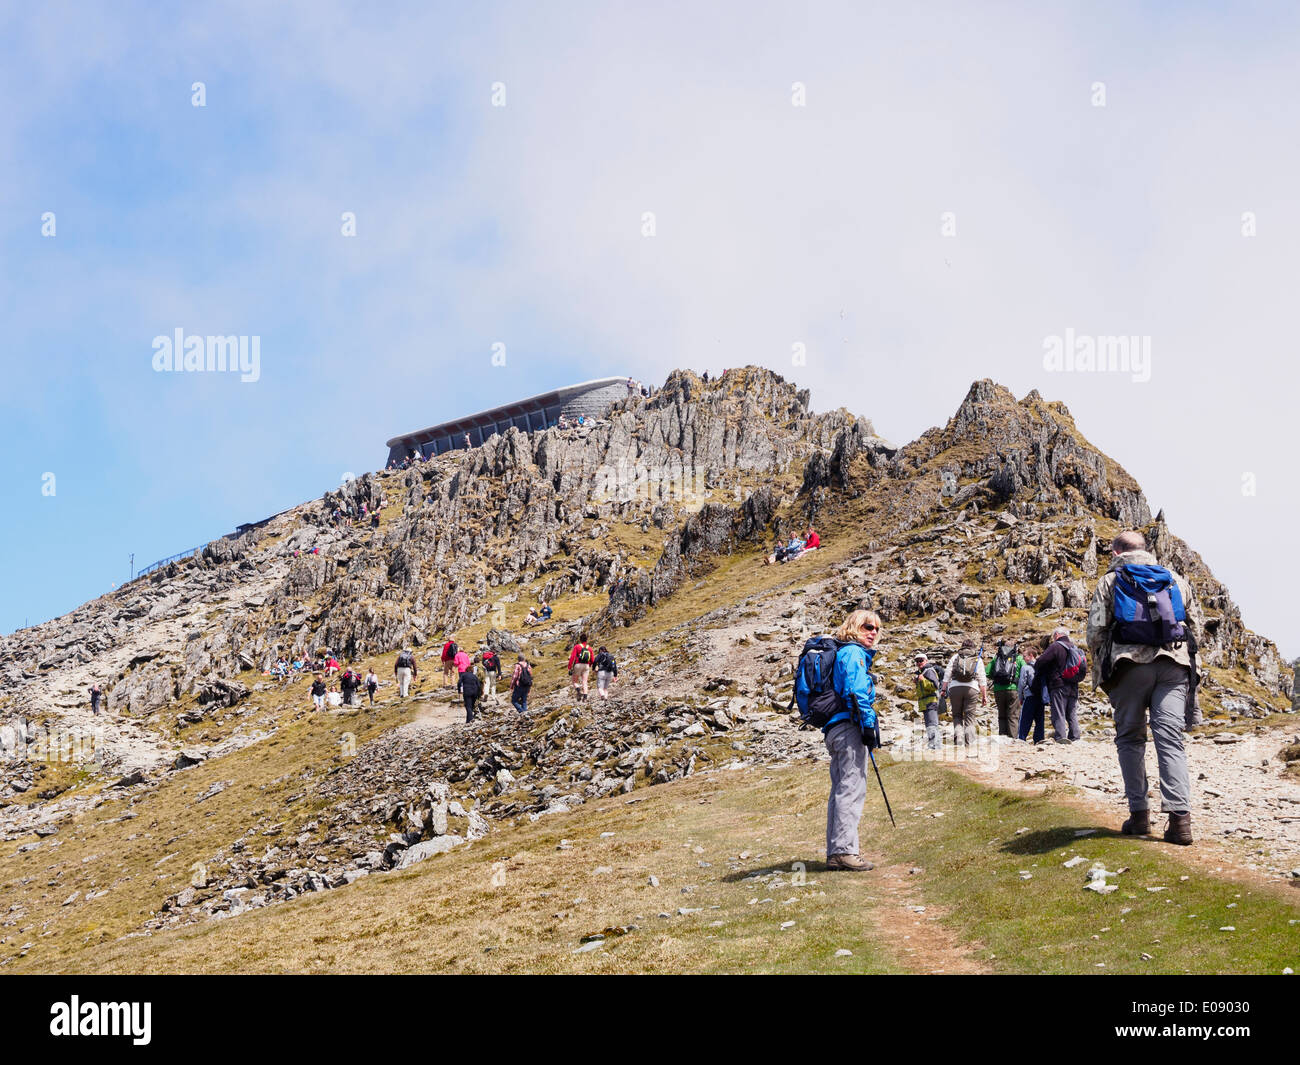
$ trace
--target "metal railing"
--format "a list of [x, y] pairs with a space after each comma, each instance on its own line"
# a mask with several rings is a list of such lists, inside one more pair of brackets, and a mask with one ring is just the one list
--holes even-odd
[[202, 551], [207, 543], [198, 546], [154, 562], [138, 571], [136, 576], [141, 577], [173, 562], [190, 557]]

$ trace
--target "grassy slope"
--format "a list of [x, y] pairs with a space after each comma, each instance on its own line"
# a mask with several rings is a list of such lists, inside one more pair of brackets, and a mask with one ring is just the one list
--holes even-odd
[[[878, 794], [869, 797], [862, 836], [880, 869], [864, 876], [826, 873], [819, 864], [826, 788], [825, 770], [812, 766], [720, 773], [645, 790], [630, 805], [622, 796], [511, 831], [408, 870], [227, 920], [144, 938], [104, 943], [91, 953], [12, 968], [116, 972], [421, 972], [888, 972], [959, 967], [964, 960], [998, 972], [1277, 972], [1300, 961], [1300, 893], [1205, 875], [1164, 844], [1120, 837], [1104, 829], [1077, 839], [1077, 828], [1099, 827], [1067, 803], [988, 790], [950, 769], [921, 763], [883, 766], [900, 827], [889, 828]], [[1119, 891], [1104, 897], [1082, 890], [1087, 866], [1095, 859], [1121, 874]], [[938, 921], [951, 934], [946, 949], [914, 953], [925, 921]], [[882, 871], [898, 864], [920, 866], [903, 897]], [[590, 953], [574, 954], [584, 935], [634, 925]], [[1061, 862], [1077, 853], [1088, 857], [1085, 866], [1066, 870]], [[791, 868], [806, 862], [807, 883], [792, 884]]]

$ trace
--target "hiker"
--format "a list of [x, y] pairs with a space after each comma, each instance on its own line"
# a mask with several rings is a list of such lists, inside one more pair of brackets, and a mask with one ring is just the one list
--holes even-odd
[[481, 683], [476, 673], [470, 668], [460, 672], [457, 683], [457, 691], [462, 694], [466, 713], [466, 723], [473, 722], [476, 716], [476, 703], [481, 693]]
[[327, 651], [325, 663], [325, 673], [327, 677], [332, 677], [340, 671], [340, 667], [339, 663], [335, 657]]
[[975, 697], [978, 690], [980, 707], [987, 706], [987, 688], [981, 650], [977, 651], [975, 642], [967, 637], [962, 643], [957, 653], [952, 656], [945, 670], [940, 695], [947, 698], [951, 711], [954, 728], [954, 745], [965, 745], [968, 754], [975, 745], [976, 729], [976, 716]]
[[418, 675], [418, 669], [413, 651], [409, 647], [403, 649], [398, 655], [394, 665], [394, 673], [398, 681], [400, 698], [404, 699], [408, 696], [411, 680]]
[[521, 652], [513, 669], [511, 680], [511, 701], [518, 713], [525, 713], [527, 709], [527, 699], [533, 680], [531, 668], [524, 654]]
[[342, 696], [337, 683], [329, 683], [326, 694], [326, 702], [329, 707], [340, 707], [342, 700]]
[[466, 449], [470, 449], [472, 445], [471, 444], [471, 438], [468, 432], [464, 434], [464, 445]]
[[343, 705], [354, 706], [353, 698], [356, 691], [360, 686], [360, 677], [350, 667], [341, 674], [340, 683]]
[[881, 627], [880, 616], [869, 610], [855, 610], [849, 614], [832, 638], [814, 637], [806, 642], [796, 670], [795, 699], [806, 722], [821, 727], [830, 757], [831, 789], [828, 797], [826, 846], [827, 870], [868, 871], [874, 866], [860, 855], [858, 828], [866, 795], [868, 750], [879, 747], [879, 735], [874, 707], [875, 688], [870, 669]]
[[597, 674], [597, 693], [599, 698], [603, 700], [607, 699], [611, 684], [617, 679], [618, 671], [616, 662], [605, 646], [601, 646], [597, 653], [593, 664]]
[[525, 624], [530, 626], [538, 624], [541, 620], [538, 614], [535, 606], [530, 606], [528, 614], [524, 622]]
[[369, 698], [369, 704], [373, 707], [375, 695], [379, 684], [377, 676], [374, 671], [373, 666], [369, 666], [368, 671], [364, 679], [365, 688]]
[[820, 537], [813, 526], [810, 525], [804, 538], [805, 550], [813, 550], [820, 547]]
[[466, 652], [458, 649], [455, 654], [452, 661], [457, 673], [458, 678], [466, 672], [471, 670], [473, 662], [470, 655]]
[[585, 700], [588, 694], [588, 684], [591, 665], [594, 655], [586, 640], [586, 633], [579, 635], [578, 640], [571, 650], [568, 660], [568, 670], [572, 680], [572, 685], [579, 697]]
[[1057, 627], [1048, 646], [1038, 658], [1035, 672], [1043, 678], [1047, 686], [1055, 742], [1063, 744], [1076, 742], [1081, 736], [1077, 709], [1079, 684], [1086, 670], [1086, 655], [1071, 642], [1067, 628]]
[[100, 712], [100, 707], [102, 696], [102, 691], [99, 685], [94, 683], [89, 691], [92, 714], [98, 716]]
[[1036, 647], [1026, 647], [1021, 654], [1025, 663], [1021, 666], [1017, 689], [1017, 696], [1021, 707], [1018, 728], [1018, 738], [1023, 741], [1027, 739], [1032, 725], [1034, 745], [1044, 742], [1045, 729], [1044, 722], [1046, 699], [1045, 681], [1037, 674], [1036, 663], [1038, 653]]
[[1086, 642], [1094, 657], [1093, 678], [1108, 697], [1113, 709], [1116, 748], [1130, 815], [1120, 829], [1125, 835], [1145, 835], [1151, 831], [1145, 756], [1148, 723], [1156, 751], [1162, 806], [1169, 819], [1163, 837], [1166, 842], [1189, 846], [1193, 841], [1190, 812], [1191, 794], [1183, 731], [1198, 722], [1196, 649], [1203, 630], [1201, 611], [1189, 580], [1159, 564], [1139, 531], [1125, 531], [1116, 536], [1111, 546], [1113, 562], [1099, 581], [1090, 606]]
[[777, 550], [776, 557], [776, 562], [784, 562], [797, 557], [802, 553], [805, 548], [805, 541], [793, 535], [786, 546]]
[[553, 610], [547, 601], [542, 601], [539, 616], [542, 621], [549, 621], [553, 614]]
[[998, 713], [998, 735], [1011, 737], [1015, 734], [1018, 723], [1016, 715], [1018, 708], [1017, 694], [1019, 675], [1025, 662], [1014, 642], [999, 640], [996, 653], [986, 666], [985, 673], [992, 685], [993, 694]]
[[443, 671], [443, 685], [450, 685], [453, 681], [453, 677], [455, 669], [454, 660], [458, 650], [453, 634], [448, 634], [448, 638], [444, 644], [441, 654], [441, 660]]
[[938, 694], [942, 684], [942, 677], [937, 667], [929, 661], [925, 653], [919, 653], [915, 656], [916, 676], [916, 695], [917, 707], [923, 718], [926, 730], [926, 746], [930, 749], [938, 749], [940, 745], [939, 738], [939, 723]]
[[494, 703], [498, 702], [496, 692], [501, 676], [501, 665], [499, 655], [491, 648], [482, 651], [481, 658], [484, 674], [484, 697], [485, 701], [490, 698]]
[[324, 710], [327, 691], [326, 685], [320, 674], [316, 673], [310, 691], [315, 710]]

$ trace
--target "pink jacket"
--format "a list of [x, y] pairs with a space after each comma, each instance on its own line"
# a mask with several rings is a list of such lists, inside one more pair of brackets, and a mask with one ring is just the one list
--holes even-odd
[[470, 656], [464, 650], [458, 650], [453, 660], [458, 673], [462, 673], [470, 668], [471, 660]]

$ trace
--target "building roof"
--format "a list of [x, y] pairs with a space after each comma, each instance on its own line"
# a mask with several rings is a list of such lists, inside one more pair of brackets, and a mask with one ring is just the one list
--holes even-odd
[[582, 393], [627, 382], [626, 375], [593, 380], [560, 388], [498, 406], [478, 413], [398, 435], [385, 442], [389, 449], [413, 438], [430, 438], [461, 433], [518, 415], [563, 403]]

